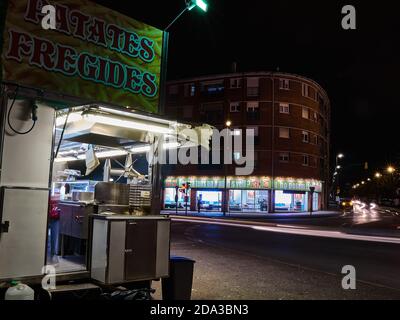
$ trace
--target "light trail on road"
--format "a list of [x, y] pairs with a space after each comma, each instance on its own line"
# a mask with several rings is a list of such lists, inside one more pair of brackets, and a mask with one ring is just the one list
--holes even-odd
[[216, 221], [215, 219], [199, 218], [193, 218], [171, 217], [173, 221], [182, 222], [207, 224], [236, 227], [248, 228], [259, 231], [298, 235], [339, 239], [387, 243], [400, 244], [400, 238], [392, 237], [375, 236], [352, 234], [339, 231], [318, 229], [313, 227], [282, 225], [267, 223], [245, 221], [227, 220], [221, 221], [223, 220]]

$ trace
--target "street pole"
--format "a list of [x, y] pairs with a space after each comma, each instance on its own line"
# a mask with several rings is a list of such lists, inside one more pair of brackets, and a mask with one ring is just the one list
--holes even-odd
[[176, 191], [175, 197], [176, 209], [176, 215], [178, 215], [178, 200], [179, 200], [178, 198], [179, 186], [177, 186], [175, 187]]
[[[223, 197], [224, 201], [223, 206], [223, 215], [225, 218], [226, 214], [228, 202], [226, 198], [230, 196], [229, 195], [227, 196], [227, 169], [225, 161], [225, 156], [224, 158], [224, 193]], [[225, 151], [226, 153], [225, 143], [227, 142], [228, 136], [226, 133], [226, 138], [224, 142], [224, 145]]]
[[[223, 200], [224, 198], [223, 205], [223, 215], [225, 218], [229, 203], [229, 194], [227, 186], [227, 165], [225, 161], [225, 152], [232, 152], [230, 148], [231, 145], [230, 140], [228, 144], [228, 139], [230, 138], [230, 134], [229, 136], [230, 131], [229, 129], [232, 124], [231, 120], [227, 120], [225, 124], [225, 136], [226, 134], [224, 141], [224, 195]], [[232, 159], [232, 154], [231, 157]]]
[[[208, 6], [206, 2], [202, 1], [189, 0], [185, 0], [185, 7], [171, 22], [163, 31], [163, 47], [161, 61], [162, 67], [161, 65], [160, 88], [160, 94], [159, 113], [163, 116], [165, 111], [166, 93], [167, 65], [168, 61], [169, 39], [169, 33], [168, 31], [175, 22], [186, 12], [191, 10], [197, 6], [206, 13]], [[152, 202], [151, 207], [157, 207], [161, 209], [161, 191], [162, 193], [161, 180], [163, 179], [162, 166], [158, 164], [158, 177], [160, 181], [158, 184], [153, 184], [153, 191], [156, 196], [157, 194], [159, 198], [157, 204], [157, 196], [152, 198]], [[176, 197], [176, 213], [178, 213], [178, 190], [177, 188]]]
[[186, 183], [187, 188], [186, 186], [185, 191], [185, 216], [189, 215], [188, 214], [188, 207], [187, 209], [188, 201], [188, 194], [187, 196], [188, 190], [188, 184]]
[[336, 160], [335, 171], [338, 172], [336, 176], [336, 183], [337, 187], [335, 188], [335, 199], [336, 197], [337, 192], [337, 188], [338, 186], [340, 189], [339, 178], [340, 175], [339, 172], [337, 171], [338, 169], [337, 170], [338, 166], [338, 155], [336, 155]]
[[315, 187], [310, 187], [310, 195], [309, 199], [310, 203], [309, 204], [309, 208], [310, 216], [312, 216], [313, 210], [313, 196], [315, 189]]
[[187, 5], [175, 18], [175, 19], [163, 30], [167, 32], [170, 27], [182, 16], [185, 12], [189, 10], [189, 8]]

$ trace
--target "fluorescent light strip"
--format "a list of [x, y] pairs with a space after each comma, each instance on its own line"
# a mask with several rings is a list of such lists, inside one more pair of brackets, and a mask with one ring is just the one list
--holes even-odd
[[[125, 155], [129, 153], [138, 154], [150, 152], [151, 148], [149, 145], [143, 145], [145, 146], [131, 148], [129, 151], [121, 150], [112, 150], [97, 152], [96, 153], [97, 158], [104, 158], [120, 156]], [[60, 157], [55, 159], [55, 162], [69, 162], [74, 161], [83, 160], [87, 159], [85, 154], [81, 154], [76, 157], [78, 158], [72, 157]], [[163, 145], [164, 149], [172, 149], [180, 147], [179, 143], [173, 142], [170, 143], [167, 143]]]
[[69, 162], [76, 161], [80, 160], [80, 159], [73, 157], [59, 157], [55, 159], [54, 158], [54, 162], [58, 163]]
[[148, 116], [139, 114], [138, 113], [130, 112], [119, 110], [103, 107], [99, 107], [99, 110], [112, 114], [123, 116], [135, 119], [147, 120], [148, 121], [158, 122], [161, 124], [172, 125], [176, 125], [176, 121], [171, 121], [163, 119]]
[[116, 126], [129, 129], [135, 129], [153, 132], [163, 134], [170, 134], [174, 132], [174, 129], [164, 126], [159, 126], [145, 123], [137, 122], [139, 121], [118, 119], [109, 116], [93, 114], [87, 114], [82, 117], [91, 122], [95, 122], [110, 125]]
[[[126, 155], [128, 152], [124, 150], [110, 150], [106, 151], [95, 152], [97, 158], [104, 158], [120, 156]], [[80, 160], [85, 160], [86, 158], [86, 154], [82, 154], [77, 157]]]

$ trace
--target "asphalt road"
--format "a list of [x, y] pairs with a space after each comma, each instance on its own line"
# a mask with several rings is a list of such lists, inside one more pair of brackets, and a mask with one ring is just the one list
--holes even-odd
[[[234, 269], [237, 260], [242, 262], [248, 260], [249, 269], [238, 272], [245, 281], [247, 274], [252, 272], [250, 265], [254, 264], [254, 268], [262, 268], [264, 264], [272, 267], [280, 273], [280, 283], [284, 283], [292, 276], [291, 272], [296, 274], [295, 279], [291, 279], [292, 284], [285, 284], [285, 290], [291, 290], [291, 294], [287, 296], [281, 292], [282, 297], [292, 299], [305, 298], [303, 290], [314, 292], [308, 298], [348, 299], [396, 299], [400, 298], [400, 244], [382, 242], [353, 240], [331, 237], [308, 236], [306, 227], [301, 234], [274, 231], [270, 228], [227, 225], [190, 222], [173, 222], [172, 233], [173, 254], [184, 248], [187, 255], [191, 253], [190, 247], [198, 249], [204, 249], [201, 254], [197, 253], [198, 262], [208, 264], [211, 272], [218, 272], [218, 265], [210, 266], [212, 259], [208, 260], [206, 253], [216, 249], [221, 257], [220, 264], [225, 255], [230, 268]], [[318, 219], [318, 225], [324, 225], [336, 228], [344, 224], [352, 226], [360, 226], [372, 224], [375, 231], [377, 223], [383, 224], [392, 231], [397, 230], [397, 218], [393, 214], [363, 212], [359, 213], [349, 213], [337, 218]], [[341, 290], [342, 268], [345, 264], [356, 267], [357, 285], [358, 290], [354, 291], [350, 294]], [[274, 295], [269, 296], [267, 285], [260, 289], [260, 295], [252, 298], [278, 298]], [[304, 282], [313, 283], [311, 279], [319, 279], [311, 288], [304, 289]], [[199, 284], [203, 275], [197, 274]], [[274, 288], [279, 291], [279, 281]], [[263, 279], [267, 283], [275, 279]], [[298, 221], [294, 221], [294, 231]], [[242, 299], [247, 296], [237, 296]], [[287, 267], [295, 268], [290, 271]], [[293, 221], [286, 222], [293, 225]], [[302, 225], [307, 221], [302, 220]], [[259, 273], [264, 277], [264, 272]], [[335, 290], [331, 289], [334, 285]]]

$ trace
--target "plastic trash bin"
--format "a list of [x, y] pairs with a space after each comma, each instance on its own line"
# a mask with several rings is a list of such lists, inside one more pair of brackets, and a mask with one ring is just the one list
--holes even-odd
[[193, 277], [194, 265], [195, 261], [191, 259], [184, 257], [174, 257], [174, 256], [170, 258], [170, 273], [168, 278], [162, 279], [162, 296], [163, 300], [190, 300], [191, 296]]

